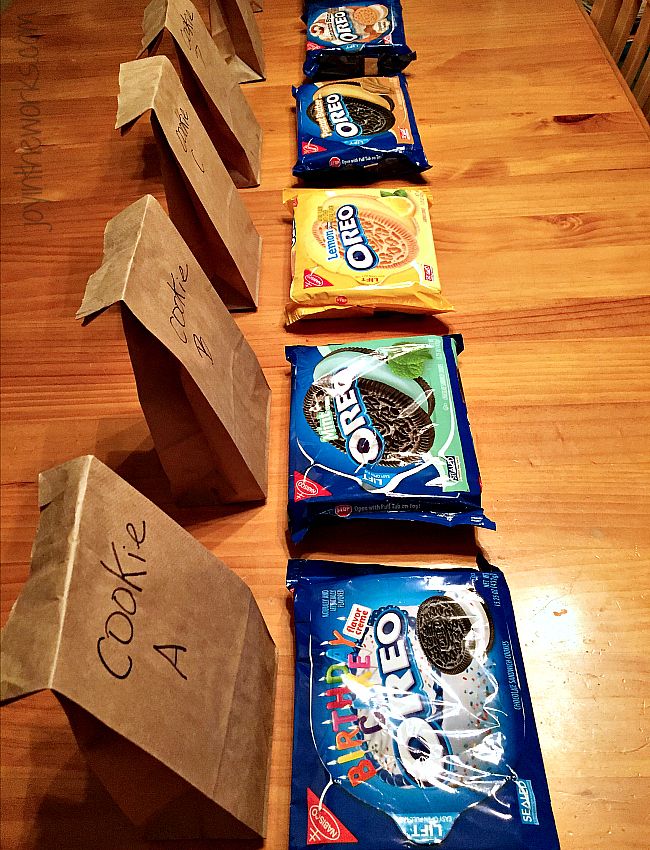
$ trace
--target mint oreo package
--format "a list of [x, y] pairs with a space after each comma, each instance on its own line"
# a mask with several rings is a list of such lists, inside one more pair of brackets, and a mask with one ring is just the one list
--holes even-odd
[[287, 585], [294, 595], [296, 674], [289, 850], [333, 844], [354, 845], [357, 850], [405, 850], [424, 847], [454, 850], [560, 850], [509, 592], [502, 572], [481, 560], [476, 568], [427, 567], [409, 568], [294, 560], [288, 564]]
[[303, 69], [307, 78], [338, 79], [345, 77], [359, 77], [373, 74], [390, 75], [402, 70], [417, 57], [406, 44], [400, 0], [386, 0], [381, 4], [361, 0], [357, 0], [351, 5], [334, 5], [326, 0], [307, 0], [303, 17], [307, 28], [307, 54]]
[[422, 172], [430, 167], [423, 150], [404, 76], [400, 74], [392, 77], [366, 77], [348, 80], [305, 84], [292, 90], [296, 100], [298, 159], [293, 171], [295, 176], [326, 178], [338, 176], [337, 171], [361, 170], [404, 171]]
[[291, 346], [285, 352], [292, 365], [288, 512], [292, 540], [298, 543], [313, 524], [324, 520], [349, 521], [359, 518], [415, 520], [446, 526], [467, 525], [495, 528], [481, 508], [481, 481], [457, 366], [457, 356], [463, 349], [462, 336], [453, 335], [414, 337], [317, 346]]

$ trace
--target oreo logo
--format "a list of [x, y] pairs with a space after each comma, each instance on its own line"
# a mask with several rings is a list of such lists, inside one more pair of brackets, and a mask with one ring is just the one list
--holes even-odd
[[348, 266], [355, 271], [368, 271], [379, 264], [379, 256], [369, 244], [359, 218], [358, 208], [352, 204], [345, 204], [337, 209], [336, 215], [339, 238], [344, 251], [344, 257]]
[[427, 719], [432, 709], [422, 687], [422, 679], [413, 655], [409, 634], [407, 615], [397, 607], [389, 606], [380, 611], [374, 626], [377, 666], [381, 676], [387, 717], [390, 723], [394, 749], [400, 771], [408, 783], [421, 787], [433, 786], [439, 783], [445, 771], [447, 750], [436, 729]]
[[333, 92], [325, 97], [327, 115], [330, 125], [337, 134], [344, 138], [351, 138], [360, 134], [361, 128], [355, 123], [351, 119], [344, 100], [338, 93]]
[[333, 376], [335, 410], [339, 429], [346, 441], [346, 451], [354, 461], [360, 465], [373, 464], [380, 460], [384, 450], [384, 441], [378, 431], [373, 427], [372, 422], [367, 412], [356, 382], [352, 377], [352, 373], [347, 368], [342, 370]]
[[343, 10], [336, 10], [333, 15], [333, 26], [336, 37], [341, 41], [346, 42], [352, 42], [357, 41], [358, 37], [355, 29], [352, 24], [347, 12]]

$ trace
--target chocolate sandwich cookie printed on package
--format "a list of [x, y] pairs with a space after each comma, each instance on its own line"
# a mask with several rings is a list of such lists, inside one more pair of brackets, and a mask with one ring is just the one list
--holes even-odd
[[417, 56], [406, 44], [400, 0], [387, 0], [382, 4], [358, 0], [352, 5], [334, 5], [324, 0], [307, 0], [303, 17], [307, 28], [307, 54], [304, 66], [304, 73], [308, 78], [333, 79], [344, 77], [359, 77], [373, 74], [386, 75], [394, 74], [404, 69]]
[[429, 194], [421, 190], [401, 188], [397, 189], [286, 189], [282, 198], [293, 213], [292, 282], [286, 316], [288, 326], [301, 319], [326, 318], [348, 315], [370, 315], [377, 310], [432, 314], [453, 309], [442, 295], [429, 214]]
[[401, 74], [394, 77], [367, 77], [352, 80], [307, 84], [293, 89], [297, 105], [298, 160], [292, 172], [297, 176], [334, 180], [338, 177], [342, 179], [346, 170], [375, 169], [382, 168], [382, 172], [404, 170], [420, 172], [430, 168], [424, 154], [409, 97], [405, 78]]
[[288, 564], [287, 584], [294, 594], [296, 666], [290, 850], [304, 850], [311, 845], [352, 844], [360, 850], [406, 850], [426, 846], [455, 850], [560, 850], [508, 587], [501, 572], [482, 561], [477, 568], [457, 569], [442, 566], [409, 568], [294, 560]]
[[457, 355], [463, 349], [461, 336], [430, 336], [325, 345], [287, 347], [286, 354], [292, 365], [292, 385], [289, 458], [289, 521], [292, 540], [298, 543], [313, 524], [322, 520], [349, 521], [357, 518], [414, 520], [449, 526], [465, 524], [494, 528], [481, 507], [481, 482], [457, 367]]

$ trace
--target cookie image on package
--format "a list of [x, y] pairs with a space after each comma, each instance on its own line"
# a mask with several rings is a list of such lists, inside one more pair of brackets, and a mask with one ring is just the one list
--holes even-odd
[[[427, 700], [428, 719], [438, 731], [437, 744], [431, 739], [420, 743], [415, 728], [409, 746], [415, 750], [422, 745], [427, 755], [419, 765], [412, 765], [410, 779], [406, 779], [400, 766], [396, 744], [396, 728], [403, 720], [380, 675], [378, 657], [379, 648], [372, 628], [368, 628], [358, 646], [357, 655], [363, 665], [352, 675], [365, 685], [355, 687], [355, 712], [361, 720], [360, 727], [367, 749], [384, 783], [409, 790], [414, 780], [419, 787], [470, 788], [479, 793], [492, 793], [504, 784], [505, 777], [495, 776], [491, 769], [491, 759], [502, 754], [503, 744], [498, 715], [486, 710], [499, 692], [486, 654], [493, 639], [493, 626], [486, 608], [470, 590], [464, 593], [467, 607], [445, 595], [431, 597], [418, 606], [402, 607], [409, 623], [408, 640], [410, 657], [418, 670], [422, 690]], [[447, 613], [459, 618], [459, 632], [472, 649], [462, 677], [433, 664], [417, 630], [421, 612], [430, 609], [433, 601], [441, 605], [434, 618], [447, 607]], [[443, 649], [444, 662], [450, 666], [450, 654]], [[463, 650], [455, 646], [457, 657]]]
[[[384, 441], [384, 451], [380, 461], [381, 465], [389, 467], [401, 467], [420, 462], [423, 456], [433, 448], [435, 429], [430, 417], [435, 402], [431, 387], [422, 378], [415, 381], [425, 393], [430, 409], [428, 414], [414, 399], [382, 382], [361, 377], [357, 379], [357, 388], [373, 425]], [[304, 400], [303, 411], [309, 426], [325, 440], [342, 452], [346, 453], [346, 441], [339, 428], [335, 412], [335, 396], [328, 391], [326, 382], [322, 379], [309, 389]]]
[[379, 5], [373, 5], [375, 6], [361, 7], [355, 7], [352, 16], [355, 21], [364, 26], [372, 26], [387, 16], [388, 12], [387, 6]]
[[[419, 642], [429, 662], [436, 668], [449, 675], [455, 675], [466, 671], [473, 659], [473, 653], [476, 647], [473, 641], [467, 638], [472, 630], [472, 624], [466, 612], [459, 603], [446, 596], [433, 596], [423, 602], [418, 609], [416, 627]], [[493, 639], [491, 624], [488, 620], [490, 632], [488, 643], [488, 649]]]
[[[358, 212], [358, 219], [369, 245], [373, 248], [379, 259], [378, 267], [384, 269], [398, 268], [406, 265], [413, 261], [418, 255], [418, 242], [415, 234], [397, 219], [391, 216], [359, 207]], [[338, 233], [337, 228], [328, 222], [315, 222], [312, 229], [313, 234], [323, 247], [326, 245], [326, 231], [333, 229], [339, 250], [343, 251]]]
[[391, 25], [388, 19], [389, 10], [385, 5], [375, 4], [363, 7], [349, 6], [333, 7], [320, 14], [309, 26], [309, 34], [313, 37], [325, 42], [330, 42], [337, 45], [344, 45], [353, 42], [365, 42], [374, 40], [391, 29]]
[[[344, 94], [340, 95], [340, 100], [347, 110], [350, 120], [359, 127], [359, 135], [365, 136], [378, 135], [390, 130], [395, 124], [395, 118], [392, 112], [394, 105], [391, 99], [384, 96], [385, 105], [378, 104], [368, 99], [364, 99], [360, 90], [359, 97]], [[306, 110], [307, 115], [314, 123], [319, 123], [319, 109], [314, 101]], [[332, 132], [337, 132], [337, 122], [333, 120], [326, 110], [323, 117]], [[321, 99], [325, 92], [319, 93]]]

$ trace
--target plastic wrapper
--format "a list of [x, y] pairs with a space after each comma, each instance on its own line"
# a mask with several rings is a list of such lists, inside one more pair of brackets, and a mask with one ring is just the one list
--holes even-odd
[[371, 74], [386, 75], [394, 74], [406, 68], [417, 56], [406, 44], [400, 0], [387, 0], [382, 4], [361, 1], [349, 6], [333, 5], [325, 0], [307, 0], [303, 17], [307, 28], [307, 54], [304, 66], [304, 73], [308, 78], [329, 79], [366, 76]]
[[560, 850], [508, 588], [501, 572], [483, 562], [475, 570], [437, 567], [404, 568], [314, 561], [289, 561], [287, 584], [294, 594], [296, 670], [290, 850], [336, 843], [353, 844], [360, 850], [402, 850], [425, 846], [456, 850]]
[[326, 345], [317, 347], [295, 346], [285, 349], [292, 366], [292, 384], [289, 457], [289, 522], [292, 540], [298, 543], [313, 524], [324, 520], [349, 521], [357, 518], [414, 520], [448, 526], [467, 524], [495, 528], [481, 508], [481, 485], [479, 471], [457, 367], [457, 355], [463, 348], [461, 336], [415, 337]]
[[305, 84], [292, 90], [296, 100], [298, 157], [293, 173], [306, 179], [319, 179], [325, 182], [344, 181], [352, 171], [357, 175], [379, 177], [402, 171], [421, 172], [430, 168], [422, 147], [404, 76], [400, 74], [393, 77], [367, 77], [351, 80]]
[[292, 263], [292, 279], [289, 304], [286, 311], [287, 326], [302, 319], [371, 315], [376, 311], [396, 311], [410, 313], [432, 314], [454, 309], [442, 295], [429, 212], [429, 195], [425, 191], [413, 189], [356, 189], [293, 189], [284, 191], [283, 199], [293, 214]]

